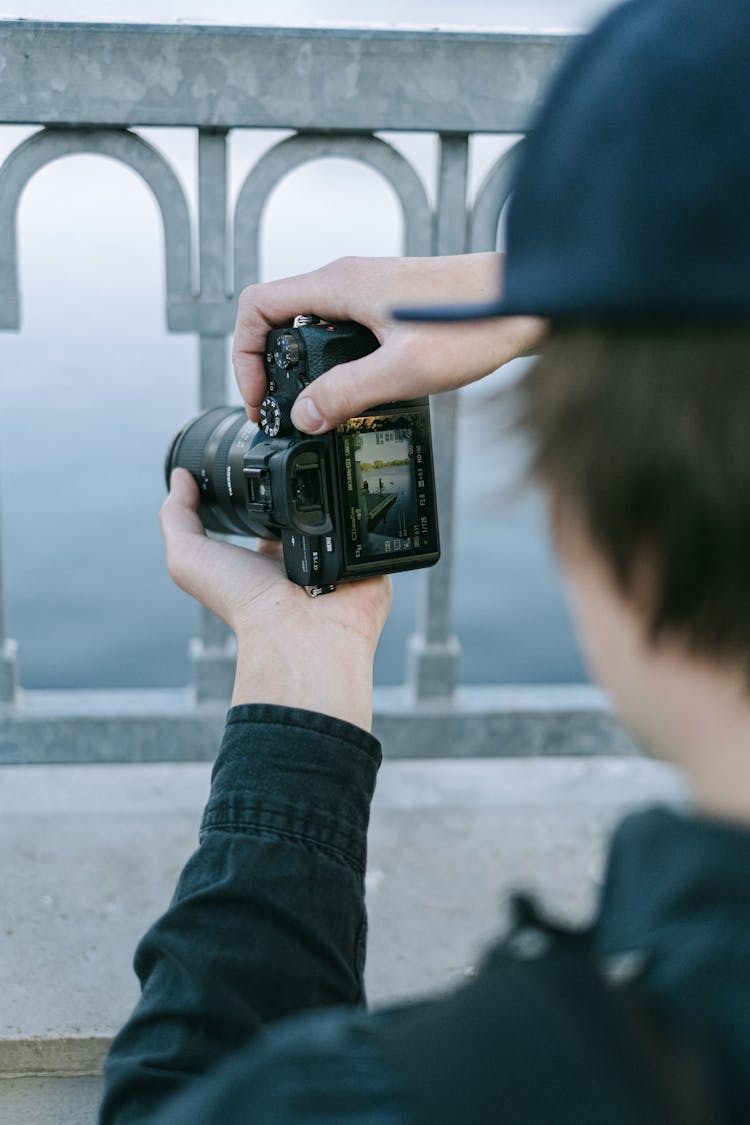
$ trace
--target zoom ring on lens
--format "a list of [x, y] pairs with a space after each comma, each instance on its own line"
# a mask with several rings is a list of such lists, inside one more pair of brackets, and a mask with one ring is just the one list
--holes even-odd
[[215, 427], [227, 414], [232, 412], [232, 408], [218, 407], [209, 410], [188, 422], [175, 439], [168, 457], [167, 484], [169, 480], [169, 474], [174, 467], [186, 468], [198, 481], [205, 466], [207, 443]]

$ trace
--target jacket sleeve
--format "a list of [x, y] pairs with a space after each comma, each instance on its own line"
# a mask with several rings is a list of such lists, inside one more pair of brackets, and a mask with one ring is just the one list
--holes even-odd
[[103, 1125], [152, 1121], [182, 1091], [241, 1049], [248, 1062], [248, 1048], [262, 1040], [264, 1027], [291, 1014], [334, 1005], [362, 1006], [366, 927], [364, 879], [369, 808], [380, 758], [379, 743], [361, 729], [319, 714], [267, 705], [245, 705], [230, 710], [201, 828], [200, 845], [184, 869], [168, 911], [148, 932], [136, 950], [135, 967], [143, 992], [134, 1013], [113, 1042], [105, 1067], [105, 1091], [100, 1120]]

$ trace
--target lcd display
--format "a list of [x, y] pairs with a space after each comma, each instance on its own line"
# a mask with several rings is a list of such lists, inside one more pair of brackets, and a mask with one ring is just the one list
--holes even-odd
[[421, 420], [409, 417], [410, 425], [404, 425], [401, 418], [377, 417], [354, 419], [338, 430], [339, 466], [344, 502], [344, 531], [348, 564], [354, 565], [387, 559], [395, 561], [400, 554], [426, 553], [435, 550], [432, 508], [432, 497], [428, 495], [427, 452]]

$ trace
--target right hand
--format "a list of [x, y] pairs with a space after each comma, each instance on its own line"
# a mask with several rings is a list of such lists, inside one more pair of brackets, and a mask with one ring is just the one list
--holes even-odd
[[291, 418], [297, 428], [307, 433], [322, 433], [380, 403], [409, 399], [453, 389], [483, 377], [519, 355], [528, 353], [543, 338], [546, 322], [530, 317], [513, 317], [446, 324], [397, 323], [390, 318], [390, 309], [399, 306], [489, 301], [498, 293], [502, 259], [497, 253], [418, 258], [342, 258], [310, 273], [247, 287], [240, 295], [232, 356], [239, 387], [250, 418], [257, 422], [259, 406], [267, 391], [263, 359], [267, 331], [289, 323], [296, 314], [311, 313], [332, 321], [352, 320], [370, 328], [382, 346], [366, 357], [334, 367], [317, 379], [297, 398]]

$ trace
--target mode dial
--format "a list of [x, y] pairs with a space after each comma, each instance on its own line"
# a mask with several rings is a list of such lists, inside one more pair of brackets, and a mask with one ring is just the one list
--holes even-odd
[[260, 427], [268, 437], [273, 438], [291, 431], [291, 405], [284, 400], [268, 395], [261, 403], [259, 411], [259, 423]]
[[274, 350], [274, 362], [276, 367], [282, 370], [286, 370], [291, 367], [296, 365], [299, 360], [299, 343], [295, 336], [290, 334], [286, 334], [279, 337], [276, 342]]

